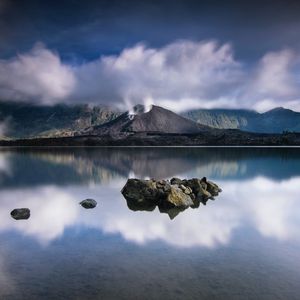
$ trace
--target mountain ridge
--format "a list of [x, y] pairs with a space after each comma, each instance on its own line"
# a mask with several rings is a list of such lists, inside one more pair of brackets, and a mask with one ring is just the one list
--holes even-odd
[[277, 107], [263, 113], [260, 113], [253, 110], [241, 109], [205, 109], [191, 110], [184, 113], [182, 115], [194, 121], [214, 128], [223, 129], [239, 129], [245, 131], [263, 133], [281, 133], [287, 131], [296, 132], [300, 132], [300, 113], [292, 110], [281, 107]]
[[[4, 101], [0, 102], [0, 139], [4, 140], [11, 139], [41, 138], [48, 137], [62, 137], [73, 136], [77, 134], [99, 133], [117, 135], [118, 131], [125, 132], [156, 132], [163, 131], [167, 133], [186, 133], [197, 132], [199, 128], [206, 131], [209, 127], [217, 129], [237, 129], [250, 132], [267, 133], [300, 132], [300, 113], [292, 110], [281, 107], [277, 107], [266, 112], [262, 113], [247, 109], [204, 109], [192, 110], [179, 115], [185, 119], [178, 119], [180, 116], [171, 111], [161, 108], [156, 110], [162, 110], [169, 112], [163, 116], [155, 118], [155, 122], [151, 122], [151, 113], [147, 115], [148, 112], [143, 105], [137, 105], [133, 110], [125, 113], [110, 107], [102, 105], [90, 106], [86, 104], [78, 104], [74, 105], [64, 104], [59, 104], [52, 106], [42, 106], [33, 104]], [[121, 116], [123, 125], [119, 125], [119, 130], [114, 123], [107, 124]], [[176, 130], [168, 122], [175, 116], [177, 121], [172, 122], [180, 124], [181, 129], [176, 125]], [[113, 124], [115, 129], [107, 129]], [[131, 122], [130, 118], [135, 118], [134, 122]], [[193, 124], [189, 122], [197, 122], [198, 125]], [[183, 130], [184, 125], [189, 129]], [[155, 110], [159, 106], [153, 106]], [[126, 127], [123, 131], [122, 126]], [[158, 111], [157, 116], [161, 113]]]

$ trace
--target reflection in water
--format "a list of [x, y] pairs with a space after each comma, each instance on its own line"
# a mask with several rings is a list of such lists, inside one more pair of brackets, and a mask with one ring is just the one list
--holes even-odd
[[[51, 151], [23, 149], [0, 151], [0, 298], [19, 299], [26, 293], [28, 299], [56, 298], [67, 299], [79, 299], [144, 298], [146, 289], [150, 293], [146, 298], [155, 299], [237, 298], [296, 299], [299, 294], [300, 212], [299, 192], [300, 180], [300, 154], [297, 149], [151, 149], [59, 149]], [[141, 178], [198, 177], [208, 176], [222, 187], [223, 192], [218, 196], [217, 201], [208, 201], [206, 207], [201, 203], [198, 209], [187, 209], [182, 213], [169, 211], [172, 221], [155, 206], [145, 211], [129, 206], [120, 192], [130, 174]], [[10, 215], [11, 210], [22, 207], [30, 207], [31, 217], [25, 222], [16, 222]], [[83, 199], [96, 199], [100, 205], [91, 210], [83, 209], [78, 203]]]
[[[129, 211], [125, 201], [120, 194], [121, 182], [115, 182], [115, 186], [74, 187], [62, 188], [49, 186], [31, 189], [5, 190], [0, 192], [1, 203], [0, 218], [0, 231], [15, 229], [25, 235], [30, 235], [43, 244], [48, 243], [62, 235], [67, 227], [83, 225], [92, 228], [96, 228], [106, 233], [119, 233], [126, 239], [137, 243], [144, 244], [153, 240], [162, 240], [169, 244], [184, 247], [198, 246], [213, 247], [229, 243], [234, 230], [241, 228], [246, 224], [254, 229], [262, 235], [281, 240], [297, 239], [300, 237], [297, 229], [300, 224], [299, 214], [300, 206], [298, 199], [300, 177], [283, 181], [279, 183], [263, 177], [258, 177], [242, 182], [238, 181], [220, 182], [220, 185], [224, 188], [217, 201], [211, 201], [205, 208], [202, 206], [197, 210], [190, 209], [179, 215], [172, 221], [160, 214], [157, 208], [151, 213], [141, 211], [137, 213]], [[9, 215], [9, 210], [22, 205], [30, 207], [32, 214], [28, 222], [21, 224], [12, 220]], [[81, 210], [77, 200], [85, 195], [91, 195], [101, 200], [101, 206], [89, 211]], [[202, 228], [196, 231], [195, 228]]]
[[225, 148], [141, 148], [134, 149], [130, 148], [113, 149], [105, 148], [76, 148], [72, 149], [66, 148], [55, 148], [50, 150], [38, 148], [34, 149], [23, 148], [12, 151], [5, 150], [0, 151], [0, 187], [31, 186], [45, 184], [65, 185], [74, 184], [91, 184], [108, 183], [113, 180], [117, 180], [130, 177], [163, 179], [175, 176], [184, 177], [201, 177], [206, 176], [215, 180], [222, 179], [245, 179], [257, 176], [263, 176], [277, 180], [281, 180], [299, 175], [300, 166], [300, 154], [297, 148], [280, 149], [252, 148], [235, 148], [231, 149]]

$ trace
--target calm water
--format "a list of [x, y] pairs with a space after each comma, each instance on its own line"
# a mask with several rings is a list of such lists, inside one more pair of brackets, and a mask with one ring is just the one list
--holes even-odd
[[[73, 149], [34, 149], [0, 150], [0, 299], [300, 299], [300, 149], [215, 149], [211, 148], [189, 149], [182, 148], [92, 149], [77, 148]], [[222, 187], [223, 191], [220, 196], [197, 209], [187, 209], [172, 220], [165, 214], [161, 214], [157, 209], [151, 212], [129, 210], [125, 200], [120, 192], [128, 177], [147, 178], [169, 178], [173, 176], [182, 177], [208, 177]], [[16, 207], [27, 207], [31, 209], [31, 217], [27, 220], [13, 220], [9, 212]], [[86, 198], [95, 198], [99, 205], [93, 210], [86, 210], [77, 203]]]

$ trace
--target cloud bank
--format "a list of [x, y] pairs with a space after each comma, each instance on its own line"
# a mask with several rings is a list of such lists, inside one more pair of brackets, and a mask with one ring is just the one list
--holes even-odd
[[90, 103], [115, 105], [124, 109], [138, 103], [152, 103], [166, 107], [176, 111], [181, 111], [193, 108], [212, 108], [216, 107], [249, 108], [255, 108], [261, 111], [278, 106], [289, 107], [300, 111], [299, 68], [299, 55], [288, 48], [279, 51], [266, 54], [252, 66], [248, 66], [234, 57], [233, 47], [228, 43], [220, 44], [215, 41], [207, 41], [197, 42], [186, 40], [181, 40], [167, 45], [161, 48], [151, 48], [143, 44], [138, 44], [133, 47], [125, 49], [118, 55], [108, 56], [102, 56], [96, 60], [75, 66], [68, 65], [61, 60], [58, 53], [53, 52], [41, 44], [36, 44], [31, 51], [7, 60], [0, 60], [0, 98], [4, 100], [33, 101], [43, 104], [51, 104], [63, 102], [76, 103], [86, 102]]

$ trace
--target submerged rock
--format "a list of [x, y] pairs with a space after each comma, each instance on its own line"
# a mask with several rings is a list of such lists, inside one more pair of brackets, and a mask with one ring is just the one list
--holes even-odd
[[30, 209], [26, 208], [17, 208], [13, 210], [12, 210], [10, 214], [11, 214], [12, 218], [17, 219], [15, 220], [29, 219], [30, 215]]
[[160, 212], [167, 213], [172, 220], [176, 216], [182, 211], [189, 207], [194, 208], [199, 207], [200, 203], [206, 204], [207, 201], [217, 195], [221, 190], [218, 185], [210, 181], [207, 181], [206, 176], [201, 179], [195, 178], [182, 180], [178, 178], [173, 178], [169, 181], [167, 180], [158, 180], [152, 179], [148, 180], [136, 179], [128, 179], [121, 192], [126, 199], [128, 208], [135, 211], [140, 210], [153, 211], [157, 205], [160, 211]]
[[79, 204], [83, 207], [87, 209], [91, 209], [96, 207], [97, 206], [97, 202], [93, 199], [86, 199], [82, 201]]

